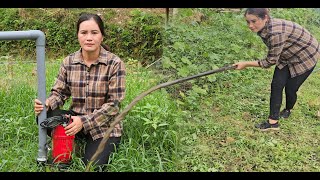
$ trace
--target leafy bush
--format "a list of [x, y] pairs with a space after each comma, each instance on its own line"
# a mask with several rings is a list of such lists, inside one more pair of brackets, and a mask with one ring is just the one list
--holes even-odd
[[[76, 23], [80, 12], [91, 12], [95, 13], [99, 9], [65, 9], [59, 8], [55, 9], [33, 8], [13, 8], [7, 9], [0, 9], [0, 28], [4, 31], [15, 31], [40, 30], [44, 32], [46, 37], [46, 53], [48, 56], [53, 58], [66, 56], [66, 55], [79, 49], [79, 46], [75, 31], [76, 29]], [[121, 25], [109, 21], [116, 15], [112, 9], [101, 10], [105, 20], [105, 27], [107, 36], [105, 39], [105, 44], [109, 45], [112, 51], [122, 57], [130, 57], [138, 60], [142, 62], [142, 64], [147, 64], [162, 56], [162, 22], [163, 16], [158, 16], [138, 10], [134, 10], [126, 16], [130, 17], [128, 21]], [[25, 40], [21, 41], [0, 41], [0, 56], [15, 56], [19, 55], [22, 56], [35, 57], [35, 42], [31, 40]]]

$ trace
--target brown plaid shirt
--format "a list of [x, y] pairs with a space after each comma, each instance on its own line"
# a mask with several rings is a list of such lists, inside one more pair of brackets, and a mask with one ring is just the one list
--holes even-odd
[[[101, 47], [100, 54], [97, 62], [88, 67], [85, 64], [81, 54], [81, 49], [72, 54], [71, 54], [64, 59], [61, 65], [57, 79], [48, 98], [49, 100], [51, 109], [55, 109], [63, 106], [64, 102], [72, 95], [72, 101], [70, 109], [75, 112], [80, 114], [83, 125], [83, 130], [86, 135], [89, 132], [94, 140], [103, 137], [111, 122], [119, 112], [119, 108], [114, 105], [116, 101], [121, 102], [125, 96], [125, 64], [120, 58]], [[122, 128], [122, 124], [118, 123], [115, 127], [109, 137], [117, 137], [121, 136]]]
[[293, 22], [281, 19], [270, 18], [263, 29], [257, 33], [262, 39], [268, 48], [268, 54], [266, 58], [258, 61], [259, 65], [264, 68], [267, 68], [275, 64], [281, 70], [284, 66], [288, 65], [289, 70], [292, 77], [302, 74], [309, 70], [316, 65], [318, 59], [320, 58], [319, 45], [318, 41], [304, 28], [297, 24]]

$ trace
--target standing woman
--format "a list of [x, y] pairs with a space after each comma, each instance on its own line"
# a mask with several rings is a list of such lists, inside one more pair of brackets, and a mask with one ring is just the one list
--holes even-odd
[[[103, 21], [97, 14], [82, 13], [77, 23], [77, 35], [80, 46], [79, 50], [67, 56], [62, 63], [55, 83], [51, 90], [51, 95], [46, 99], [47, 117], [65, 114], [71, 114], [72, 123], [65, 127], [66, 135], [76, 135], [76, 138], [84, 138], [86, 142], [83, 160], [86, 165], [89, 162], [96, 151], [110, 124], [119, 112], [119, 103], [125, 98], [125, 64], [118, 56], [110, 52], [107, 46], [102, 44], [105, 35]], [[114, 128], [103, 151], [93, 164], [98, 166], [107, 164], [111, 153], [113, 152], [120, 142], [122, 130], [122, 124], [118, 123]], [[35, 98], [34, 105], [34, 110], [37, 117], [43, 109], [43, 106], [39, 100]], [[72, 98], [71, 105], [69, 110], [64, 110], [60, 109], [71, 96]]]
[[[247, 67], [255, 67], [268, 68], [275, 65], [274, 73], [271, 85], [270, 106], [270, 111], [268, 120], [255, 126], [262, 131], [273, 130], [279, 130], [279, 117], [288, 118], [297, 100], [297, 92], [300, 87], [312, 72], [316, 65], [317, 61], [320, 57], [319, 44], [313, 35], [307, 30], [298, 24], [287, 20], [274, 18], [270, 17], [269, 12], [267, 8], [247, 8], [244, 15], [250, 30], [260, 36], [262, 40], [268, 48], [268, 55], [263, 59], [255, 61], [246, 61], [235, 63], [236, 69], [241, 70]], [[280, 112], [282, 101], [282, 94], [285, 87], [286, 103], [285, 108]]]

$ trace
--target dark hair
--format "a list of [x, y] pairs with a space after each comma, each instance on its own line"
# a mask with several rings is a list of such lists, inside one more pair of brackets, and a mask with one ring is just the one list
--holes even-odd
[[[100, 16], [96, 14], [88, 13], [81, 13], [77, 23], [77, 29], [76, 33], [78, 34], [80, 25], [82, 22], [93, 19], [98, 25], [99, 28], [103, 36], [105, 37], [106, 35], [104, 27], [104, 24]], [[108, 51], [110, 51], [110, 47], [102, 43], [101, 42], [101, 46]]]
[[269, 9], [267, 8], [247, 8], [244, 14], [245, 17], [248, 14], [254, 15], [262, 19], [265, 19], [266, 14], [268, 18], [270, 18], [269, 11]]

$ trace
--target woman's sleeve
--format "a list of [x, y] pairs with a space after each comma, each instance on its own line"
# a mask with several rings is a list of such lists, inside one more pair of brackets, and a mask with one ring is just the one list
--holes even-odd
[[263, 59], [258, 61], [259, 65], [264, 68], [268, 68], [277, 63], [280, 57], [284, 47], [286, 38], [284, 33], [275, 33], [270, 36], [267, 42], [268, 44], [268, 53], [266, 57], [266, 58]]
[[83, 123], [84, 131], [87, 132], [102, 123], [106, 123], [106, 121], [109, 121], [115, 116], [119, 113], [119, 103], [124, 99], [125, 95], [125, 75], [126, 77], [125, 65], [123, 61], [117, 61], [113, 68], [110, 79], [109, 80], [109, 87], [107, 97], [108, 97], [106, 103], [103, 104], [100, 109], [95, 110], [92, 114], [88, 115], [81, 116], [81, 119]]
[[60, 67], [58, 75], [54, 85], [51, 90], [51, 92], [48, 98], [49, 102], [49, 107], [53, 110], [59, 107], [62, 107], [67, 99], [70, 97], [71, 93], [69, 88], [67, 85], [67, 71], [64, 62], [63, 62]]

